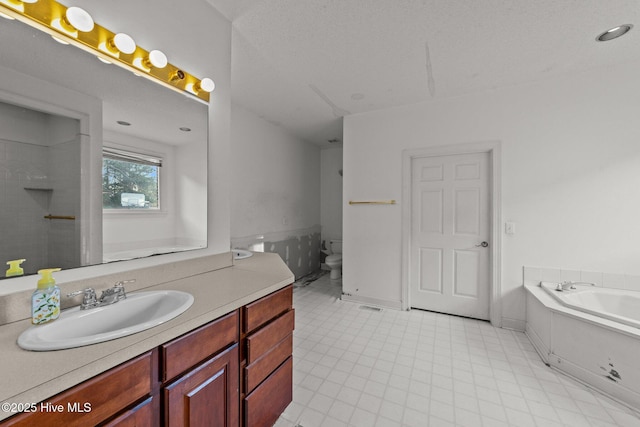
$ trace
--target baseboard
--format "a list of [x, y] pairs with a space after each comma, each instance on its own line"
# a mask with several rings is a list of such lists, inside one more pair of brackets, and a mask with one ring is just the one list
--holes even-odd
[[516, 330], [514, 331], [524, 332], [526, 328], [526, 321], [517, 319], [507, 318], [503, 317], [501, 320], [501, 327], [505, 329]]
[[550, 351], [536, 332], [527, 323], [525, 333], [534, 348], [545, 364], [549, 365], [549, 353]]
[[400, 301], [385, 300], [371, 297], [362, 296], [360, 295], [342, 294], [341, 299], [345, 301], [363, 304], [370, 305], [378, 307], [400, 310], [402, 309], [402, 305]]
[[570, 377], [584, 385], [599, 392], [637, 412], [640, 411], [640, 394], [630, 389], [619, 383], [614, 382], [608, 379], [603, 375], [598, 375], [554, 354], [551, 354], [549, 360], [552, 368]]

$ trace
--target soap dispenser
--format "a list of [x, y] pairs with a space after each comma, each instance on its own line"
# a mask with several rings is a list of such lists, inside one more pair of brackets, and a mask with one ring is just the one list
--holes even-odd
[[17, 259], [19, 260], [13, 260], [9, 261], [5, 264], [9, 265], [9, 267], [6, 272], [6, 277], [11, 277], [20, 276], [24, 274], [24, 271], [21, 265], [27, 259]]
[[42, 324], [57, 319], [60, 313], [60, 289], [55, 283], [51, 273], [62, 270], [59, 268], [52, 268], [48, 269], [42, 269], [37, 272], [42, 276], [37, 283], [37, 289], [33, 292], [32, 299], [32, 323], [35, 325]]

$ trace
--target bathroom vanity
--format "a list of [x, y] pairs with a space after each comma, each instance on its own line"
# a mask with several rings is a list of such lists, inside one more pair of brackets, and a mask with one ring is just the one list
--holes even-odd
[[193, 293], [195, 304], [180, 316], [155, 328], [115, 340], [89, 346], [50, 352], [31, 352], [20, 349], [15, 343], [18, 334], [30, 325], [22, 321], [0, 327], [0, 359], [7, 362], [0, 370], [6, 388], [0, 391], [3, 403], [26, 406], [28, 412], [14, 415], [2, 409], [0, 426], [58, 425], [63, 426], [105, 425], [110, 426], [180, 426], [184, 425], [229, 426], [272, 426], [292, 399], [292, 336], [294, 325], [292, 274], [276, 254], [258, 254], [231, 266], [153, 286], [144, 290], [173, 289]]

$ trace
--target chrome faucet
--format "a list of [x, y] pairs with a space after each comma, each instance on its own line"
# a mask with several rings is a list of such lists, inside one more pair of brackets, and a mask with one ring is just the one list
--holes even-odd
[[560, 292], [568, 290], [572, 290], [576, 289], [575, 285], [582, 285], [597, 286], [593, 283], [589, 282], [587, 282], [563, 281], [565, 282], [558, 283], [556, 286], [555, 290]]
[[77, 291], [67, 294], [67, 297], [74, 297], [78, 295], [83, 295], [83, 301], [80, 307], [82, 311], [83, 310], [97, 306], [97, 299], [95, 291], [93, 288], [88, 288], [81, 290]]
[[96, 296], [95, 290], [92, 288], [88, 288], [68, 294], [66, 295], [69, 297], [74, 297], [83, 294], [83, 301], [79, 309], [84, 310], [113, 304], [121, 300], [126, 299], [126, 292], [124, 286], [126, 284], [135, 282], [135, 278], [134, 280], [119, 281], [111, 288], [103, 290], [99, 299]]

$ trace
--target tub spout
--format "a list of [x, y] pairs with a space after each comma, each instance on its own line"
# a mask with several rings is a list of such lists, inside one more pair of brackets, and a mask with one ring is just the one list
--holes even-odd
[[575, 285], [579, 285], [596, 286], [594, 283], [588, 282], [563, 281], [565, 282], [558, 283], [555, 289], [555, 290], [560, 292], [568, 290], [572, 290], [576, 289]]

